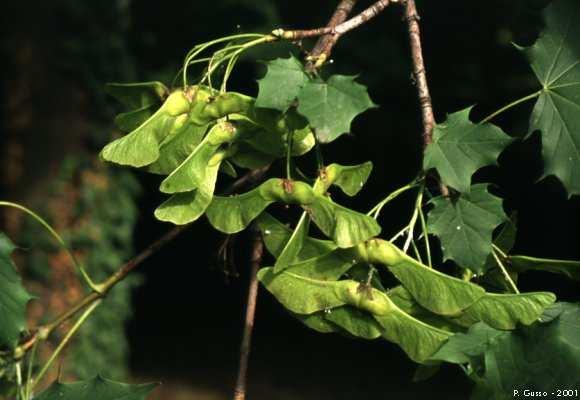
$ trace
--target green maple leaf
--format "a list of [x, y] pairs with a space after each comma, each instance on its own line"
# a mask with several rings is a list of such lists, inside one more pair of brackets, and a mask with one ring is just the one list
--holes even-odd
[[492, 252], [492, 233], [497, 226], [506, 221], [507, 217], [503, 209], [501, 199], [488, 193], [486, 184], [472, 185], [470, 192], [462, 194], [458, 199], [454, 200], [440, 196], [430, 202], [435, 206], [429, 213], [428, 224], [428, 231], [440, 239], [443, 252], [444, 260], [451, 259], [461, 266], [478, 273], [484, 272], [487, 257]]
[[580, 338], [577, 333], [580, 328], [580, 305], [571, 303], [556, 303], [546, 310], [539, 321], [528, 327], [521, 327], [514, 331], [502, 331], [491, 328], [482, 323], [474, 324], [466, 334], [459, 333], [449, 339], [431, 358], [435, 361], [444, 361], [457, 364], [470, 364], [464, 371], [478, 384], [472, 399], [500, 400], [512, 398], [515, 389], [522, 393], [526, 390], [552, 393], [559, 389], [577, 387], [580, 382]]
[[292, 55], [288, 59], [278, 58], [267, 63], [267, 72], [263, 78], [259, 80], [259, 93], [255, 105], [255, 107], [276, 109], [285, 113], [298, 96], [304, 85], [308, 82], [309, 78], [299, 60]]
[[536, 75], [542, 86], [539, 97], [532, 114], [530, 125], [530, 132], [540, 129], [542, 136], [543, 155], [545, 166], [544, 177], [554, 175], [562, 182], [569, 195], [580, 194], [580, 39], [580, 26], [577, 22], [580, 17], [580, 2], [573, 0], [557, 0], [545, 9], [546, 29], [534, 45], [524, 50]]
[[306, 83], [298, 95], [298, 112], [307, 118], [319, 141], [323, 143], [331, 142], [343, 134], [349, 132], [353, 119], [358, 115], [367, 110], [376, 106], [369, 97], [366, 87], [355, 82], [355, 76], [333, 75], [328, 81], [312, 80]]
[[449, 115], [446, 123], [436, 125], [433, 134], [433, 142], [426, 148], [423, 166], [424, 170], [435, 168], [444, 184], [462, 192], [468, 192], [470, 187], [472, 175], [483, 166], [497, 164], [497, 158], [507, 145], [514, 141], [499, 128], [491, 124], [473, 124], [469, 119], [469, 113], [472, 108], [468, 108]]
[[29, 300], [33, 298], [25, 289], [22, 285], [21, 279], [11, 259], [11, 254], [15, 247], [7, 237], [2, 233], [0, 233], [0, 347], [6, 346], [12, 348], [16, 346], [21, 333], [25, 329], [26, 319], [26, 306]]
[[133, 385], [115, 382], [98, 376], [91, 380], [69, 383], [65, 383], [55, 382], [46, 390], [34, 398], [37, 400], [145, 400], [147, 395], [153, 390], [156, 384], [147, 384]]

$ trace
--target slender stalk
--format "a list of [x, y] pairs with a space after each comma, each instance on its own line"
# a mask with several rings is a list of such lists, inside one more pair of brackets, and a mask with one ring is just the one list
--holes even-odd
[[479, 124], [483, 124], [488, 122], [504, 112], [520, 104], [533, 99], [537, 98], [541, 93], [541, 91], [537, 91], [537, 92], [531, 94], [527, 96], [521, 98], [508, 104], [505, 106], [494, 112], [485, 118]]
[[18, 389], [18, 398], [22, 400], [26, 399], [25, 398], [24, 387], [23, 388], [22, 377], [21, 364], [22, 363], [18, 362], [15, 364], [16, 376], [16, 381]]
[[508, 257], [506, 253], [498, 246], [494, 244], [492, 244], [493, 249], [498, 253], [504, 258], [506, 258]]
[[[174, 227], [164, 235], [156, 240], [149, 246], [135, 257], [126, 263], [115, 273], [107, 279], [104, 283], [100, 284], [98, 290], [88, 294], [78, 302], [51, 322], [43, 326], [38, 327], [31, 336], [23, 340], [19, 346], [14, 350], [13, 355], [14, 359], [20, 359], [33, 347], [38, 340], [45, 340], [52, 332], [66, 321], [84, 309], [102, 298], [118, 283], [150, 256], [159, 250], [166, 244], [171, 241], [187, 228], [188, 225]], [[245, 186], [261, 179], [269, 169], [270, 165], [250, 171], [230, 185], [222, 194], [227, 195], [234, 193]]]
[[[232, 48], [238, 49], [222, 57], [212, 65], [211, 64], [208, 66], [208, 70], [200, 82], [201, 85], [206, 81], [211, 81], [211, 76], [225, 61], [229, 61], [233, 58], [237, 59], [242, 53], [250, 48], [262, 44], [267, 43], [278, 39], [274, 36], [266, 35], [262, 35], [260, 38], [250, 41], [242, 45], [236, 46], [232, 46], [222, 50], [228, 50]], [[230, 70], [227, 77], [231, 74]]]
[[263, 252], [263, 241], [260, 232], [256, 230], [254, 237], [251, 261], [250, 284], [249, 282], [248, 296], [245, 320], [244, 330], [240, 352], [240, 357], [238, 375], [234, 395], [234, 400], [245, 400], [246, 396], [246, 388], [248, 364], [251, 348], [252, 335], [255, 317], [255, 313], [258, 289], [258, 284], [257, 273], [261, 263]]
[[408, 233], [407, 238], [403, 247], [404, 252], [407, 252], [408, 250], [414, 235], [414, 228], [416, 224], [419, 214], [419, 210], [422, 205], [423, 190], [420, 190], [417, 196], [415, 204], [415, 208], [410, 221], [408, 228]]
[[25, 395], [25, 399], [28, 400], [32, 397], [32, 371], [34, 367], [34, 363], [37, 349], [38, 343], [35, 343], [29, 356], [28, 360], [27, 373], [26, 384]]
[[72, 260], [73, 264], [80, 272], [83, 278], [91, 289], [95, 290], [96, 286], [82, 265], [78, 261], [72, 251], [65, 242], [63, 238], [53, 229], [51, 225], [36, 213], [26, 207], [16, 203], [5, 201], [0, 201], [0, 206], [3, 206], [13, 208], [23, 212], [30, 216], [39, 223], [42, 227], [46, 229], [50, 234], [66, 252]]
[[397, 233], [392, 237], [389, 240], [389, 242], [393, 243], [400, 237], [402, 237], [409, 228], [409, 226], [408, 225], [403, 228]]
[[321, 171], [324, 167], [324, 160], [322, 152], [321, 146], [318, 140], [316, 140], [315, 145], [315, 149], [317, 165], [319, 171]]
[[220, 43], [236, 40], [243, 39], [248, 39], [260, 37], [265, 36], [262, 34], [251, 33], [247, 34], [240, 34], [228, 36], [217, 39], [194, 46], [186, 55], [182, 70], [183, 85], [184, 89], [187, 87], [187, 73], [188, 67], [192, 61], [200, 54], [208, 48]]
[[53, 363], [83, 324], [92, 313], [96, 309], [100, 303], [98, 300], [88, 307], [67, 333], [63, 339], [59, 344], [38, 374], [34, 379], [31, 386], [33, 390], [37, 386], [44, 376], [49, 370]]
[[391, 201], [393, 200], [403, 193], [420, 185], [414, 182], [413, 182], [398, 189], [391, 193], [384, 199], [372, 208], [366, 215], [370, 215], [374, 214], [372, 218], [377, 219], [383, 207]]
[[520, 293], [515, 283], [512, 279], [503, 263], [497, 255], [495, 248], [493, 251], [492, 249], [492, 254], [506, 280], [512, 289], [514, 293], [518, 294]]
[[288, 131], [287, 136], [288, 134], [287, 144], [286, 165], [286, 177], [288, 180], [292, 180], [291, 171], [292, 149], [293, 143], [293, 136], [292, 132]]
[[428, 237], [428, 233], [427, 228], [426, 221], [421, 205], [418, 210], [419, 214], [419, 217], [423, 233], [424, 242], [425, 246], [428, 264], [428, 266], [432, 268], [432, 260], [429, 240]]
[[423, 261], [420, 253], [416, 243], [414, 239], [412, 239], [411, 242], [411, 247], [412, 247], [417, 260], [418, 261], [422, 264], [423, 264]]

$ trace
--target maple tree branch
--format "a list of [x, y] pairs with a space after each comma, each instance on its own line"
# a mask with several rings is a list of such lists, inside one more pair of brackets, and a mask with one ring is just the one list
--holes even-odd
[[[435, 126], [435, 120], [432, 103], [427, 79], [422, 50], [421, 37], [419, 22], [420, 18], [417, 11], [415, 0], [406, 0], [405, 7], [405, 18], [407, 22], [411, 52], [411, 57], [413, 64], [413, 72], [416, 84], [418, 97], [421, 109], [423, 126], [423, 149], [433, 142], [433, 130]], [[449, 196], [449, 189], [444, 185], [441, 182], [439, 186], [442, 195], [445, 197]]]
[[[310, 54], [306, 66], [307, 71], [311, 72], [316, 69], [314, 61], [324, 54], [324, 58], [328, 60], [333, 48], [337, 42], [339, 37], [337, 35], [329, 34], [321, 36], [317, 41]], [[334, 27], [344, 22], [350, 14], [357, 0], [341, 0], [326, 26], [329, 27]]]
[[[176, 226], [167, 232], [148, 246], [136, 256], [125, 263], [113, 274], [102, 283], [95, 286], [99, 290], [89, 293], [70, 308], [50, 322], [37, 328], [17, 346], [13, 353], [15, 359], [20, 359], [40, 340], [44, 340], [53, 332], [65, 322], [90, 305], [106, 296], [108, 292], [147, 259], [158, 251], [168, 243], [172, 241], [181, 233], [191, 225]], [[231, 184], [222, 194], [227, 195], [234, 193], [245, 186], [261, 179], [269, 169], [270, 165], [250, 171]]]
[[243, 336], [240, 351], [240, 355], [238, 375], [234, 395], [234, 400], [245, 400], [246, 394], [246, 390], [247, 374], [249, 357], [251, 350], [251, 344], [258, 290], [258, 282], [257, 275], [262, 259], [264, 246], [260, 231], [255, 226], [255, 230], [251, 260], [250, 281], [248, 291], [247, 304]]
[[347, 0], [341, 2], [327, 26], [319, 28], [306, 30], [288, 30], [278, 29], [272, 32], [272, 35], [282, 39], [291, 40], [299, 40], [304, 38], [315, 37], [324, 35], [328, 38], [324, 42], [320, 42], [320, 46], [315, 46], [315, 51], [309, 58], [315, 62], [314, 69], [322, 65], [328, 59], [332, 49], [340, 37], [346, 33], [364, 24], [376, 16], [392, 3], [399, 3], [399, 0], [379, 0], [369, 7], [351, 19], [345, 20], [355, 4], [356, 0]]

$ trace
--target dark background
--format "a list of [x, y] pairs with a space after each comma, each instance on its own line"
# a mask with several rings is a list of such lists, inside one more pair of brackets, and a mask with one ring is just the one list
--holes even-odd
[[[3, 141], [16, 131], [19, 135], [26, 167], [16, 179], [10, 179], [10, 156], [3, 156], [4, 188], [9, 199], [27, 200], [38, 196], [65, 153], [82, 152], [93, 155], [110, 136], [112, 118], [116, 105], [102, 94], [103, 82], [158, 79], [169, 83], [185, 54], [194, 44], [239, 31], [267, 31], [279, 27], [303, 28], [324, 25], [336, 2], [224, 0], [204, 2], [178, 0], [165, 2], [108, 0], [96, 2], [57, 1], [53, 2], [9, 1], [2, 18], [4, 65], [2, 69]], [[237, 238], [235, 249], [239, 279], [226, 276], [216, 254], [224, 239], [202, 219], [142, 266], [145, 284], [134, 293], [134, 316], [127, 329], [131, 346], [131, 367], [134, 375], [190, 385], [224, 399], [234, 385], [247, 284], [249, 243], [245, 234]], [[428, 394], [431, 398], [466, 399], [472, 385], [458, 368], [447, 367], [427, 382], [412, 383], [415, 367], [397, 347], [381, 340], [368, 342], [315, 333], [294, 320], [268, 293], [260, 289], [249, 377], [249, 399], [328, 399], [413, 398]], [[437, 121], [443, 122], [446, 114], [474, 105], [471, 117], [476, 122], [505, 104], [535, 91], [538, 85], [527, 63], [512, 43], [532, 44], [542, 26], [538, 11], [545, 1], [492, 1], [480, 2], [419, 0], [424, 53]], [[407, 34], [399, 6], [392, 6], [372, 22], [342, 38], [333, 54], [334, 63], [324, 72], [360, 75], [359, 81], [369, 86], [371, 97], [380, 107], [355, 120], [351, 134], [324, 148], [325, 160], [349, 164], [372, 160], [376, 169], [364, 190], [354, 200], [338, 197], [343, 204], [366, 211], [392, 190], [410, 181], [420, 168], [420, 115], [410, 70]], [[518, 210], [518, 235], [515, 252], [541, 257], [580, 259], [580, 200], [568, 198], [559, 182], [551, 177], [539, 181], [542, 174], [540, 137], [536, 134], [516, 142], [500, 157], [499, 167], [484, 168], [474, 179], [495, 182], [494, 193], [504, 198], [507, 213]], [[136, 249], [143, 248], [170, 227], [155, 221], [151, 212], [163, 199], [156, 189], [160, 179], [137, 172], [144, 189], [138, 204], [141, 214], [135, 233]], [[551, 290], [562, 300], [578, 300], [578, 286], [558, 276], [531, 272], [518, 283], [523, 291]], [[381, 218], [385, 238], [400, 229], [409, 219], [413, 200], [405, 196], [386, 209]], [[527, 122], [533, 103], [525, 103], [495, 120], [509, 135], [523, 138], [527, 132]], [[242, 63], [234, 76], [232, 88], [255, 96], [262, 67], [254, 63]], [[17, 107], [30, 107], [37, 119], [20, 130], [12, 115]], [[29, 91], [23, 103], [14, 102], [25, 89]], [[200, 394], [182, 398], [205, 398]], [[256, 57], [267, 58], [265, 50]]]

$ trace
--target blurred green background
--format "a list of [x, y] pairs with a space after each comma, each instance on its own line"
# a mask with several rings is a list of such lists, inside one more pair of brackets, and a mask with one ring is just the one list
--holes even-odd
[[[155, 80], [170, 84], [186, 52], [197, 43], [238, 32], [268, 32], [275, 28], [307, 28], [325, 25], [337, 2], [255, 0], [173, 1], [102, 0], [98, 1], [58, 0], [47, 2], [8, 0], [0, 16], [2, 35], [0, 170], [2, 197], [27, 204], [43, 213], [68, 238], [96, 278], [107, 274], [170, 227], [155, 221], [151, 212], [161, 200], [155, 177], [103, 165], [96, 156], [101, 146], [111, 138], [117, 105], [102, 92], [104, 83]], [[98, 372], [118, 380], [128, 376], [167, 382], [155, 395], [165, 399], [228, 399], [234, 383], [243, 316], [249, 253], [247, 236], [239, 236], [233, 249], [238, 278], [221, 263], [218, 250], [225, 240], [202, 220], [144, 265], [140, 274], [118, 287], [90, 321], [67, 354], [63, 365], [68, 376], [86, 377]], [[314, 333], [289, 316], [264, 290], [260, 292], [249, 378], [249, 399], [324, 399], [413, 398], [428, 394], [431, 398], [466, 399], [471, 386], [458, 368], [447, 368], [426, 382], [412, 383], [415, 367], [396, 346], [383, 342], [366, 342]], [[417, 0], [422, 19], [424, 53], [437, 120], [444, 121], [445, 114], [473, 105], [472, 119], [477, 120], [507, 103], [533, 91], [537, 84], [529, 66], [512, 43], [532, 44], [543, 25], [538, 12], [547, 1], [524, 0], [475, 2]], [[419, 109], [411, 73], [406, 29], [399, 7], [391, 6], [375, 20], [342, 38], [325, 73], [358, 74], [379, 107], [356, 119], [351, 134], [323, 148], [326, 160], [349, 164], [372, 160], [376, 170], [358, 198], [338, 200], [361, 211], [369, 208], [391, 190], [410, 181], [419, 169], [421, 146]], [[562, 186], [552, 177], [537, 183], [542, 171], [539, 136], [512, 145], [500, 159], [500, 168], [485, 168], [474, 179], [496, 182], [495, 192], [505, 198], [505, 211], [519, 210], [517, 251], [537, 256], [580, 259], [580, 200], [567, 200]], [[2, 227], [27, 251], [19, 257], [32, 291], [41, 295], [43, 303], [32, 306], [31, 319], [36, 322], [65, 307], [82, 293], [63, 256], [36, 226], [13, 213], [2, 213]], [[523, 277], [523, 290], [552, 290], [565, 300], [577, 300], [578, 287], [564, 279], [539, 273]], [[264, 66], [248, 59], [236, 71], [231, 88], [254, 95]], [[498, 118], [497, 123], [512, 136], [524, 137], [532, 104], [526, 104]], [[381, 215], [384, 235], [394, 233], [408, 218], [413, 200], [405, 197]], [[271, 59], [277, 52], [267, 48], [252, 55], [259, 60]], [[358, 9], [371, 4], [361, 0]]]

